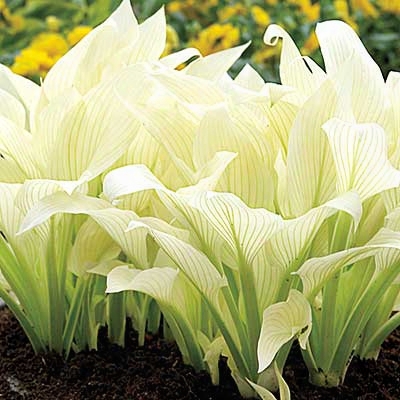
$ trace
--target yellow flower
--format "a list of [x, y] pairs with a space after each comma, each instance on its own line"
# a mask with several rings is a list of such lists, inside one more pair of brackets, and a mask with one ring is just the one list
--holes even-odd
[[7, 20], [14, 32], [18, 32], [22, 31], [25, 26], [25, 20], [22, 16], [13, 14], [15, 15], [10, 15], [7, 19]]
[[171, 1], [171, 2], [167, 4], [166, 9], [167, 9], [167, 13], [173, 13], [181, 11], [184, 6], [183, 5], [181, 1]]
[[400, 2], [396, 0], [378, 0], [378, 4], [381, 10], [385, 12], [397, 14], [400, 14]]
[[5, 2], [1, 2], [3, 3], [0, 3], [0, 13], [1, 13], [3, 18], [2, 19], [0, 15], [0, 20], [3, 19], [6, 23], [11, 28], [14, 33], [19, 32], [24, 28], [25, 24], [25, 20], [22, 16], [14, 14], [12, 14], [10, 10], [7, 6]]
[[261, 49], [252, 54], [252, 61], [260, 65], [264, 65], [268, 63], [271, 58], [277, 57], [280, 53], [281, 47], [280, 43], [275, 46], [268, 46]]
[[219, 21], [224, 21], [228, 20], [233, 17], [240, 15], [245, 15], [247, 14], [247, 10], [245, 6], [241, 3], [237, 3], [232, 5], [228, 5], [218, 10], [217, 13]]
[[176, 31], [172, 26], [168, 24], [167, 26], [166, 33], [166, 44], [165, 48], [161, 57], [165, 56], [169, 54], [174, 50], [178, 48], [180, 42], [179, 39], [178, 35]]
[[0, 0], [0, 11], [1, 13], [4, 9], [8, 8], [7, 7], [5, 0]]
[[229, 23], [227, 24], [213, 24], [208, 27], [200, 32], [197, 38], [193, 39], [189, 42], [189, 46], [197, 48], [204, 55], [210, 54], [221, 50], [229, 48], [239, 43], [240, 37], [240, 32], [238, 28]]
[[269, 15], [264, 9], [257, 5], [253, 5], [251, 8], [251, 13], [253, 17], [254, 20], [259, 27], [264, 28], [269, 25], [270, 21], [270, 17]]
[[313, 53], [319, 46], [319, 43], [316, 35], [314, 31], [309, 35], [309, 36], [304, 44], [302, 48], [302, 53], [305, 55], [309, 55]]
[[357, 32], [358, 30], [358, 26], [356, 22], [350, 17], [349, 13], [348, 4], [346, 0], [334, 0], [334, 6], [337, 14], [340, 19], [347, 23]]
[[60, 34], [54, 33], [41, 33], [33, 39], [32, 44], [31, 42], [30, 48], [40, 51], [44, 51], [48, 56], [56, 60], [66, 53], [69, 47], [66, 41]]
[[67, 38], [68, 43], [71, 47], [77, 43], [92, 30], [92, 28], [88, 26], [82, 25], [76, 27], [68, 33]]
[[297, 5], [302, 13], [306, 16], [307, 20], [312, 22], [317, 20], [318, 18], [319, 20], [320, 12], [320, 6], [319, 2], [312, 4], [310, 0], [299, 0], [295, 1], [291, 0], [292, 4]]
[[55, 16], [51, 15], [46, 17], [46, 23], [47, 27], [50, 31], [55, 32], [59, 31], [61, 24], [61, 20]]
[[43, 77], [55, 62], [45, 51], [31, 48], [27, 48], [22, 50], [20, 54], [16, 56], [14, 63], [11, 67], [11, 70], [15, 73], [26, 76], [33, 76], [38, 75]]
[[273, 6], [277, 5], [278, 1], [279, 0], [265, 0], [265, 3], [268, 5]]
[[379, 12], [377, 10], [374, 6], [369, 0], [351, 0], [352, 7], [356, 10], [360, 10], [365, 16], [370, 16], [368, 17], [376, 18], [379, 16]]

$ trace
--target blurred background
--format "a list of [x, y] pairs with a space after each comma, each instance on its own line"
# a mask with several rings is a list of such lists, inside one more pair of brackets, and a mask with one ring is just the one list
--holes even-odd
[[[263, 33], [269, 24], [276, 23], [285, 28], [292, 36], [304, 55], [309, 55], [323, 67], [322, 60], [314, 30], [317, 22], [330, 19], [341, 19], [353, 27], [382, 70], [385, 78], [390, 70], [400, 70], [400, 0], [246, 0], [242, 1], [228, 0], [133, 0], [132, 5], [140, 23], [164, 5], [168, 24], [166, 54], [187, 47], [196, 47], [205, 55], [252, 40], [252, 44], [231, 70], [233, 77], [248, 62], [268, 81], [278, 81], [279, 46], [273, 47], [266, 46], [262, 41]], [[108, 17], [119, 4], [121, 0], [0, 0], [0, 63], [10, 66], [14, 72], [28, 77], [38, 82], [55, 62], [94, 27]]]

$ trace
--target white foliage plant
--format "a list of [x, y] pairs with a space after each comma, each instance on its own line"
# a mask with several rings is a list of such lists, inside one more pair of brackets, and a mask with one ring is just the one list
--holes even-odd
[[226, 72], [246, 49], [247, 44], [204, 57], [191, 47], [162, 58], [167, 31], [163, 9], [139, 25], [128, 0], [124, 0], [113, 14], [58, 61], [39, 86], [0, 66], [0, 265], [1, 277], [0, 294], [19, 320], [36, 351], [51, 349], [68, 355], [71, 349], [96, 348], [98, 326], [108, 325], [110, 339], [123, 345], [125, 318], [131, 317], [143, 343], [145, 328], [157, 330], [161, 315], [187, 363], [210, 372], [213, 382], [218, 384], [218, 359], [224, 354], [242, 396], [273, 399], [278, 390], [281, 399], [290, 399], [290, 390], [281, 375], [293, 341], [298, 340], [313, 383], [324, 386], [339, 386], [354, 353], [362, 358], [376, 358], [383, 340], [400, 324], [399, 304], [400, 278], [400, 72], [391, 72], [386, 80], [354, 31], [342, 21], [319, 22], [316, 30], [326, 70], [300, 53], [290, 36], [277, 25], [268, 26], [264, 38], [267, 46], [282, 41], [280, 84], [268, 83], [248, 64], [233, 80]]

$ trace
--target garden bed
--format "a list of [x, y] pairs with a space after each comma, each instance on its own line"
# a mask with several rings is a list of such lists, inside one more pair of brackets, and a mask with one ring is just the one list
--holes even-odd
[[[221, 386], [213, 386], [206, 372], [196, 373], [191, 367], [183, 365], [178, 351], [175, 345], [156, 337], [148, 337], [144, 348], [138, 348], [136, 334], [128, 327], [126, 336], [127, 344], [125, 349], [109, 343], [103, 330], [99, 343], [99, 351], [84, 352], [73, 356], [66, 363], [58, 356], [50, 354], [35, 356], [25, 335], [8, 309], [2, 309], [0, 313], [0, 398], [9, 400], [14, 399], [41, 399], [73, 400], [108, 399], [156, 400], [225, 399], [235, 400], [241, 399], [224, 363], [221, 363]], [[296, 348], [291, 352], [285, 371], [285, 377], [292, 391], [292, 399], [321, 399], [396, 400], [400, 399], [400, 329], [396, 330], [384, 344], [378, 362], [354, 360], [349, 369], [345, 384], [339, 388], [323, 389], [311, 386], [307, 381], [307, 371]]]

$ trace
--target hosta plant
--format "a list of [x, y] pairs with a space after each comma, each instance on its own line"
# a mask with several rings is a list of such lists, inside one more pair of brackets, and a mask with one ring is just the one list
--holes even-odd
[[176, 340], [185, 360], [199, 369], [207, 368], [217, 384], [219, 356], [225, 355], [242, 395], [273, 399], [272, 391], [279, 389], [282, 400], [291, 396], [281, 375], [293, 340], [299, 341], [313, 383], [330, 386], [341, 384], [352, 356], [376, 357], [382, 340], [399, 324], [398, 314], [391, 315], [398, 304], [400, 266], [399, 191], [400, 180], [398, 139], [400, 132], [399, 73], [391, 73], [386, 82], [354, 31], [341, 21], [319, 23], [316, 32], [324, 59], [325, 69], [301, 54], [288, 34], [276, 24], [267, 29], [264, 39], [269, 46], [282, 39], [281, 84], [268, 83], [248, 65], [233, 80], [226, 72], [246, 48], [247, 44], [201, 58], [197, 49], [186, 49], [160, 59], [165, 41], [165, 21], [162, 10], [139, 26], [126, 0], [112, 16], [57, 62], [39, 87], [2, 68], [0, 85], [5, 107], [0, 110], [0, 231], [0, 266], [2, 274], [1, 294], [22, 324], [36, 351], [50, 348], [60, 352], [96, 346], [98, 326], [107, 324], [112, 341], [122, 344], [126, 315], [131, 317], [142, 341], [146, 329], [157, 330], [162, 311], [166, 327]]
[[[97, 224], [80, 215], [82, 206], [92, 204], [96, 209], [108, 207], [108, 202], [96, 198], [101, 192], [101, 174], [115, 163], [130, 163], [140, 156], [129, 148], [141, 130], [140, 122], [124, 110], [113, 87], [113, 80], [127, 65], [157, 61], [162, 53], [165, 39], [165, 19], [161, 11], [139, 26], [128, 1], [124, 1], [112, 16], [94, 30], [55, 65], [40, 86], [19, 76], [2, 66], [0, 73], [0, 94], [3, 106], [0, 112], [0, 184], [1, 198], [0, 219], [1, 271], [2, 275], [1, 296], [16, 315], [32, 343], [35, 351], [49, 349], [68, 354], [72, 345], [77, 350], [88, 347], [96, 347], [98, 327], [107, 321], [112, 339], [123, 344], [123, 329], [126, 314], [113, 312], [121, 296], [105, 296], [105, 280], [103, 268], [98, 275], [88, 274], [89, 270], [99, 265], [118, 263], [122, 250]], [[49, 220], [39, 228], [33, 230], [23, 222], [28, 211], [39, 209], [44, 213], [53, 199], [64, 193], [76, 196], [69, 204], [70, 215], [61, 216], [48, 214]], [[125, 311], [132, 317], [135, 313], [135, 303], [128, 299]], [[144, 317], [136, 314], [136, 318], [143, 332], [147, 317], [146, 312]], [[175, 57], [178, 64], [185, 60], [187, 55]], [[44, 209], [40, 209], [37, 201], [44, 201]]]

